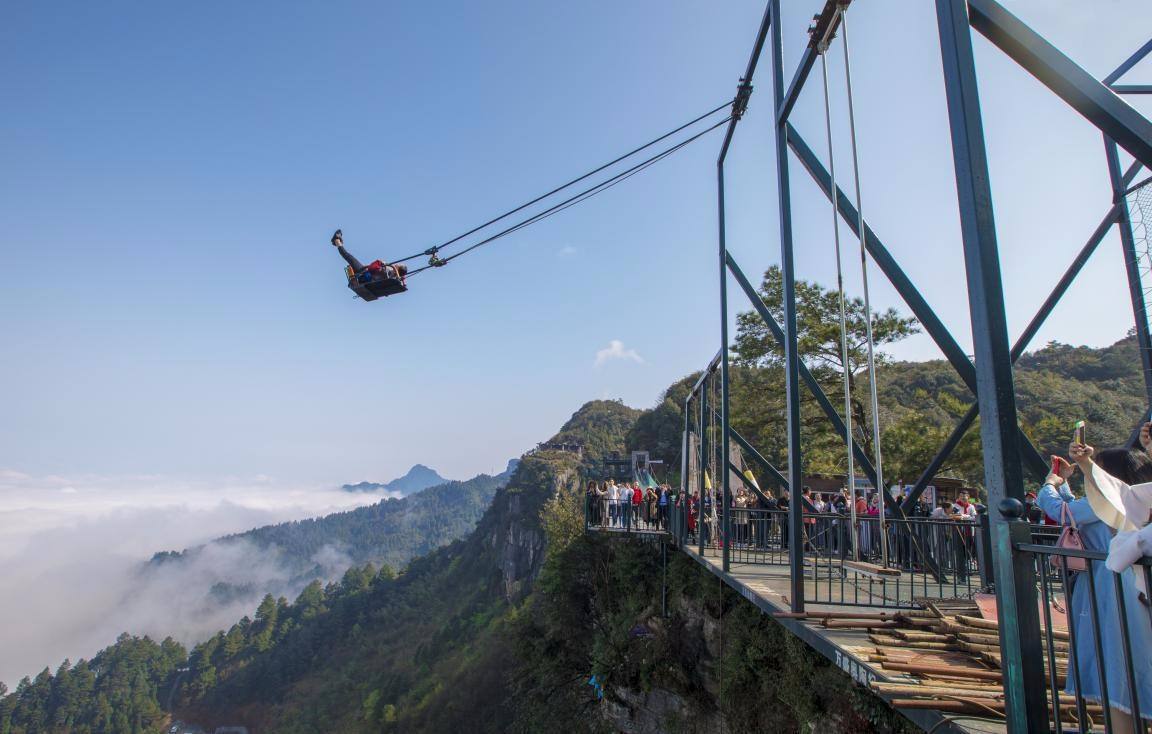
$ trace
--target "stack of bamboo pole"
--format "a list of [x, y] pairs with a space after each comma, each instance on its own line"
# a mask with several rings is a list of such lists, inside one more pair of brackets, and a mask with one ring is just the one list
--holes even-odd
[[[782, 613], [775, 616], [802, 620], [829, 629], [853, 629], [865, 633], [870, 644], [854, 648], [853, 652], [868, 662], [887, 679], [871, 682], [872, 689], [886, 698], [897, 708], [925, 709], [998, 718], [1004, 715], [998, 622], [981, 618], [973, 603], [959, 602], [929, 603], [929, 609], [885, 612], [817, 611], [799, 614]], [[1053, 629], [1051, 634], [1057, 687], [1063, 689], [1068, 670], [1069, 636], [1066, 630]], [[1063, 722], [1076, 723], [1076, 697], [1060, 693], [1058, 702]], [[1101, 715], [1100, 707], [1090, 704], [1084, 708], [1090, 717]], [[1046, 647], [1045, 670], [1050, 665]]]

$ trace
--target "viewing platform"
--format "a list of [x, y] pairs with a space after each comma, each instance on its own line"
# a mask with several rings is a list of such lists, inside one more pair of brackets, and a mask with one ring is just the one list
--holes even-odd
[[[859, 684], [870, 689], [877, 683], [919, 685], [917, 681], [904, 674], [892, 674], [871, 661], [877, 647], [870, 639], [871, 630], [879, 628], [880, 621], [872, 622], [865, 617], [835, 620], [842, 623], [877, 624], [877, 628], [824, 626], [818, 616], [824, 613], [839, 615], [846, 613], [842, 604], [836, 602], [808, 604], [805, 609], [812, 618], [791, 617], [789, 596], [791, 580], [788, 566], [747, 563], [731, 563], [728, 573], [723, 571], [720, 550], [707, 547], [702, 555], [696, 547], [687, 546], [680, 549], [702, 566], [824, 656]], [[996, 734], [1007, 731], [1003, 723], [970, 719], [953, 722], [946, 721], [945, 712], [929, 709], [901, 710], [906, 717], [925, 730]], [[884, 606], [855, 606], [852, 613], [863, 615], [894, 615], [893, 608]], [[810, 594], [815, 595], [818, 581], [807, 577], [804, 582]], [[851, 581], [851, 585], [880, 583], [872, 579]], [[947, 585], [939, 585], [936, 591], [943, 595], [949, 590]], [[894, 697], [881, 694], [874, 692], [890, 704]]]
[[[882, 531], [876, 517], [858, 520], [856, 547], [868, 561], [852, 561], [848, 518], [830, 513], [805, 516], [801, 583], [793, 585], [787, 511], [730, 509], [731, 541], [725, 570], [724, 548], [713, 528], [721, 527], [717, 516], [705, 520], [702, 536], [674, 502], [665, 514], [641, 512], [636, 522], [617, 513], [589, 511], [585, 530], [604, 535], [661, 542], [683, 552], [869, 690], [924, 730], [985, 733], [1006, 731], [998, 621], [989, 560], [987, 518], [982, 514], [977, 521], [914, 519], [890, 521]], [[1082, 557], [1086, 563], [1101, 563], [1103, 554], [1055, 547], [1057, 527], [1021, 523], [1030, 541], [1019, 546], [1036, 561], [1043, 624], [1041, 646], [1054, 731], [1111, 732], [1104, 710], [1095, 701], [1064, 693], [1076, 634], [1067, 623], [1068, 558]], [[891, 555], [887, 568], [873, 562], [881, 532], [888, 532]], [[803, 601], [802, 611], [797, 611], [794, 597], [798, 590]], [[1123, 654], [1130, 670], [1134, 653], [1130, 648]]]

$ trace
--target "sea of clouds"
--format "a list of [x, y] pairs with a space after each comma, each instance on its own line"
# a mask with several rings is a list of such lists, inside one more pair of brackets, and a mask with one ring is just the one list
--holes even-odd
[[[253, 611], [264, 589], [285, 590], [292, 582], [293, 571], [282, 564], [275, 549], [262, 550], [246, 543], [211, 545], [186, 562], [143, 568], [156, 551], [181, 549], [263, 525], [326, 514], [380, 501], [382, 495], [344, 492], [335, 487], [291, 486], [266, 476], [225, 478], [212, 481], [159, 476], [32, 476], [0, 468], [0, 680], [11, 688], [24, 675], [34, 675], [46, 666], [54, 669], [65, 658], [89, 657], [124, 632], [174, 638], [186, 644], [196, 643]], [[324, 548], [314, 560], [331, 579], [343, 573], [350, 562], [338, 548]], [[254, 590], [222, 603], [208, 592], [220, 581]]]

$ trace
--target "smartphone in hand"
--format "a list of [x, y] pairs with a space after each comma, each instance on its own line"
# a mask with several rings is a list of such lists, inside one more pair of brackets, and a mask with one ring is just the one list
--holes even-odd
[[1073, 442], [1082, 445], [1087, 445], [1085, 434], [1085, 420], [1079, 420], [1074, 425], [1074, 431]]

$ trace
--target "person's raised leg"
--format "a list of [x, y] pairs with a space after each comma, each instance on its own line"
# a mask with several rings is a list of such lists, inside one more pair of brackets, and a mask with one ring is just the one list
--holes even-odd
[[339, 253], [352, 268], [354, 272], [358, 274], [365, 269], [365, 266], [359, 262], [357, 258], [347, 251], [343, 246], [342, 231], [338, 229], [333, 236], [331, 241], [332, 245], [336, 247]]

